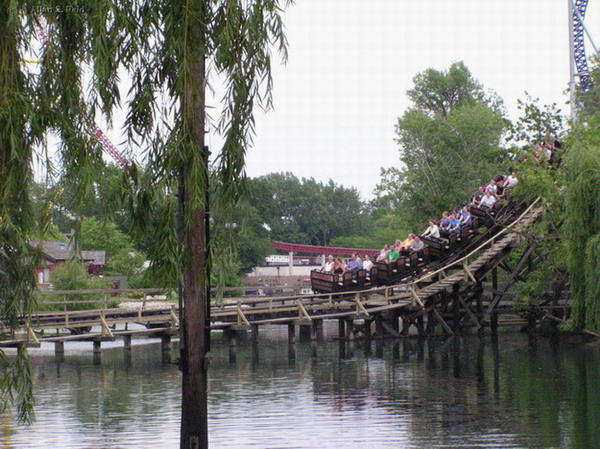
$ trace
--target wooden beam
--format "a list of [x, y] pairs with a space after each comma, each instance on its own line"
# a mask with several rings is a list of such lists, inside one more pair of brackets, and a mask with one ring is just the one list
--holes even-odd
[[438, 321], [442, 326], [447, 333], [453, 337], [454, 333], [447, 323], [445, 321], [441, 316], [435, 308], [432, 310], [434, 315]]
[[478, 330], [482, 327], [481, 326], [478, 321], [476, 316], [475, 315], [472, 311], [470, 307], [464, 300], [461, 295], [460, 297], [459, 295], [459, 300], [462, 306], [464, 307], [466, 312], [469, 317], [469, 318]]
[[238, 324], [242, 324], [242, 323], [246, 326], [250, 326], [250, 324], [243, 312], [239, 304], [238, 304], [236, 308], [238, 319]]
[[100, 317], [101, 326], [102, 330], [102, 335], [103, 337], [107, 337], [114, 338], [114, 337], [111, 330], [107, 324], [106, 320], [104, 318], [104, 314], [102, 313]]
[[465, 276], [464, 280], [467, 281], [470, 279], [472, 282], [477, 283], [477, 279], [475, 278], [473, 274], [469, 269], [467, 265], [466, 260], [463, 266], [463, 267], [465, 275], [463, 276]]
[[[528, 259], [531, 254], [536, 248], [537, 244], [534, 242], [527, 250], [522, 256], [515, 268], [514, 268], [508, 281], [502, 291], [505, 293], [512, 285], [520, 270], [523, 265]], [[502, 297], [501, 295], [494, 295], [490, 304], [479, 322], [482, 326], [485, 320], [493, 310], [496, 306]]]
[[388, 333], [397, 338], [401, 337], [400, 333], [397, 331], [390, 325], [384, 321], [383, 322], [382, 320], [381, 325], [387, 332]]
[[303, 305], [301, 300], [298, 300], [297, 305], [298, 303], [299, 313], [299, 318], [302, 318], [303, 316], [307, 319], [310, 320], [312, 320], [311, 316], [308, 313]]
[[361, 313], [362, 311], [362, 315], [368, 316], [370, 316], [370, 315], [366, 308], [364, 307], [359, 298], [359, 294], [357, 293], [354, 298], [354, 302], [356, 303], [356, 311], [357, 315], [361, 315], [359, 312], [359, 309]]

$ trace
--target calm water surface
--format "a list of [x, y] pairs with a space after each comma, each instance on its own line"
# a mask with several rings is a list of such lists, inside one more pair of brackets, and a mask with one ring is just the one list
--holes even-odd
[[[291, 351], [279, 330], [261, 330], [258, 353], [248, 343], [241, 343], [235, 361], [218, 333], [214, 333], [213, 362], [210, 372], [209, 423], [211, 448], [453, 448], [487, 447], [542, 448], [600, 448], [600, 345], [515, 334], [500, 334], [497, 344], [474, 337], [430, 341], [406, 340], [397, 342], [340, 344], [337, 340], [319, 344], [299, 343]], [[18, 426], [12, 418], [4, 414], [0, 428], [1, 448], [150, 448], [177, 447], [179, 435], [180, 375], [176, 366], [162, 356], [159, 342], [138, 340], [128, 355], [119, 342], [104, 345], [101, 358], [93, 358], [90, 343], [67, 343], [65, 357], [56, 357], [50, 345], [31, 351], [37, 403], [37, 421], [29, 427]], [[175, 358], [179, 351], [176, 344], [170, 357]]]

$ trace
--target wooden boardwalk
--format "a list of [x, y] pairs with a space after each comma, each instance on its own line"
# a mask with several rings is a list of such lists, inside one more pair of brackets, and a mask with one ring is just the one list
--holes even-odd
[[[414, 325], [419, 335], [435, 335], [438, 325], [446, 335], [452, 335], [466, 327], [481, 329], [489, 319], [493, 328], [497, 324], [498, 313], [513, 312], [512, 302], [507, 305], [506, 299], [512, 297], [507, 291], [530, 258], [535, 248], [523, 241], [523, 231], [537, 220], [542, 210], [536, 201], [513, 221], [487, 240], [461, 257], [434, 271], [423, 270], [419, 277], [396, 285], [345, 293], [231, 299], [211, 309], [211, 328], [229, 331], [251, 329], [257, 337], [259, 325], [274, 324], [288, 325], [290, 341], [294, 340], [295, 326], [306, 326], [313, 338], [317, 336], [324, 320], [339, 320], [339, 337], [351, 339], [360, 334], [370, 338], [397, 337], [409, 334], [409, 328]], [[141, 308], [133, 310], [107, 309], [76, 312], [58, 312], [36, 313], [23, 318], [23, 328], [14, 335], [4, 337], [0, 342], [0, 346], [37, 345], [44, 341], [57, 343], [57, 351], [62, 349], [62, 343], [70, 341], [93, 341], [95, 350], [100, 349], [100, 342], [123, 338], [127, 347], [131, 345], [131, 337], [135, 335], [152, 335], [161, 337], [165, 348], [170, 347], [170, 337], [179, 333], [179, 314], [176, 306], [155, 308]], [[498, 286], [496, 270], [514, 247], [527, 246], [527, 248], [502, 288]], [[492, 272], [491, 287], [483, 283]], [[554, 308], [567, 307], [555, 303]]]

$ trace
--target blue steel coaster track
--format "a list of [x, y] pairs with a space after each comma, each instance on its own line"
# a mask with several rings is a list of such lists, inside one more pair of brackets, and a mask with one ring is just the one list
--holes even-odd
[[574, 58], [577, 72], [579, 79], [579, 84], [582, 90], [587, 91], [591, 86], [591, 78], [589, 74], [588, 64], [586, 56], [584, 37], [585, 28], [583, 22], [588, 4], [588, 0], [574, 0], [573, 21], [573, 28], [571, 31], [573, 35], [574, 51]]

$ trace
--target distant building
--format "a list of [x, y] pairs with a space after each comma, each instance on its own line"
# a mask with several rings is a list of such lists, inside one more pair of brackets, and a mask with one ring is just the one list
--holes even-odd
[[[270, 255], [265, 258], [265, 266], [289, 266], [290, 256], [288, 255]], [[293, 265], [298, 266], [319, 265], [320, 261], [317, 257], [301, 256], [293, 256]]]
[[[38, 248], [42, 250], [43, 256], [43, 260], [40, 266], [36, 269], [35, 276], [36, 280], [39, 285], [50, 285], [52, 273], [58, 265], [72, 259], [74, 255], [73, 249], [69, 243], [58, 241], [30, 241], [29, 243], [32, 248]], [[86, 266], [88, 273], [95, 276], [99, 276], [106, 263], [106, 251], [81, 251], [81, 257]]]

